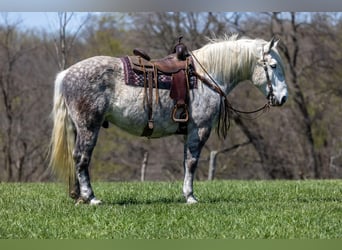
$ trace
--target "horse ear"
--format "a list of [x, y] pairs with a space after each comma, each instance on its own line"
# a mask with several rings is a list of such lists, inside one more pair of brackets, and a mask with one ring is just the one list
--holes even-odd
[[272, 47], [277, 48], [278, 44], [280, 40], [281, 39], [275, 39], [274, 43]]
[[271, 41], [268, 42], [264, 47], [264, 53], [269, 53], [273, 47], [276, 47], [279, 41], [279, 39], [276, 40], [275, 37], [272, 37]]

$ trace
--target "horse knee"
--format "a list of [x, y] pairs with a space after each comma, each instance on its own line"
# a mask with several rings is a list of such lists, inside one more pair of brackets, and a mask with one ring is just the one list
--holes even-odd
[[185, 161], [185, 165], [186, 171], [187, 169], [190, 173], [194, 173], [197, 167], [198, 161], [198, 159], [196, 158], [189, 158], [191, 159], [186, 159]]

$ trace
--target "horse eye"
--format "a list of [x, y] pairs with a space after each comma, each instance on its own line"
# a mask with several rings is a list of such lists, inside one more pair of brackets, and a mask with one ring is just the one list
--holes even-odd
[[274, 69], [278, 66], [275, 64], [270, 64], [270, 67]]

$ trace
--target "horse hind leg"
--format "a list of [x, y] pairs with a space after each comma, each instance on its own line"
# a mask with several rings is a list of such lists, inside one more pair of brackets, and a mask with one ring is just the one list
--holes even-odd
[[95, 197], [90, 181], [89, 166], [93, 150], [96, 144], [97, 139], [99, 130], [98, 128], [92, 130], [88, 129], [81, 129], [77, 132], [75, 148], [73, 154], [76, 170], [75, 168], [76, 174], [76, 181], [75, 185], [76, 195], [78, 194], [77, 204], [84, 203], [88, 203], [92, 205], [96, 205], [102, 202]]
[[80, 187], [77, 177], [75, 177], [74, 180], [69, 180], [69, 196], [73, 199], [77, 201], [80, 197]]

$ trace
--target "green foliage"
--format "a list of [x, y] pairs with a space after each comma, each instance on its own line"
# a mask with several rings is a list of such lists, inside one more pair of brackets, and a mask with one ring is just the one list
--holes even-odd
[[242, 239], [258, 239], [262, 238], [277, 239], [321, 239], [342, 238], [342, 224], [342, 182], [337, 180], [325, 181], [227, 181], [197, 182], [195, 186], [200, 203], [195, 205], [185, 205], [180, 193], [181, 187], [181, 182], [109, 183], [95, 183], [94, 187], [98, 197], [103, 199], [104, 204], [96, 207], [84, 205], [74, 206], [72, 201], [67, 197], [65, 190], [61, 185], [50, 183], [20, 184], [8, 183], [0, 185], [0, 211], [1, 215], [0, 226], [0, 238], [5, 239], [41, 238], [54, 239], [182, 239], [221, 239], [225, 238]]
[[119, 14], [106, 14], [99, 16], [94, 16], [89, 26], [87, 33], [85, 34], [86, 46], [86, 56], [103, 55], [114, 56], [123, 55], [128, 53], [125, 42], [125, 36], [127, 32], [122, 21], [123, 17]]

